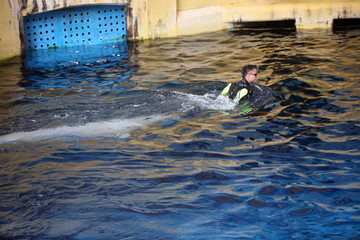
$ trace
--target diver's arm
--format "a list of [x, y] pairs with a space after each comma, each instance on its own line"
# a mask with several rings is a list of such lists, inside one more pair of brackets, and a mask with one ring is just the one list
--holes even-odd
[[221, 95], [226, 96], [230, 95], [229, 94], [230, 89], [232, 85], [232, 83], [230, 83], [222, 90]]
[[247, 95], [249, 91], [248, 92], [247, 88], [242, 88], [241, 90], [237, 92], [236, 97], [234, 99], [235, 102], [239, 103], [242, 98]]

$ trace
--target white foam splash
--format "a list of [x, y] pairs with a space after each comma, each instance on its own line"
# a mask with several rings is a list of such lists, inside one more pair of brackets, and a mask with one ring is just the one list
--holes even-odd
[[233, 108], [238, 105], [236, 103], [227, 97], [221, 95], [217, 95], [208, 93], [204, 95], [199, 95], [184, 93], [179, 92], [175, 92], [178, 96], [179, 97], [185, 100], [187, 100], [184, 104], [193, 106], [197, 106], [203, 108], [203, 109], [220, 110], [230, 110], [235, 109]]
[[100, 137], [117, 137], [119, 138], [128, 136], [129, 132], [137, 128], [148, 125], [160, 120], [163, 120], [167, 116], [157, 115], [151, 116], [144, 116], [127, 119], [115, 119], [108, 121], [94, 122], [88, 123], [84, 125], [78, 126], [62, 126], [54, 128], [40, 129], [35, 131], [27, 132], [19, 132], [8, 134], [9, 135], [0, 136], [0, 143], [19, 141], [36, 141], [49, 139], [63, 137], [81, 137], [85, 138], [102, 136]]

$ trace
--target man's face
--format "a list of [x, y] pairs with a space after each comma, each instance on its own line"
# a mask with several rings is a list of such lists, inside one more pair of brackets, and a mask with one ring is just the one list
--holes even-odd
[[250, 70], [245, 78], [250, 84], [255, 83], [257, 80], [257, 69], [253, 69], [251, 70]]

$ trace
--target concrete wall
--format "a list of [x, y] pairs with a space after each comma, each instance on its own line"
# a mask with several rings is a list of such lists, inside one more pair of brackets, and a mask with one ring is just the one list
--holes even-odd
[[232, 27], [234, 23], [254, 21], [286, 20], [291, 19], [295, 20], [297, 29], [320, 28], [331, 28], [333, 19], [342, 18], [360, 18], [360, 1], [355, 0], [243, 0], [0, 0], [0, 28], [1, 32], [0, 43], [0, 58], [21, 54], [22, 32], [22, 17], [32, 14], [72, 6], [95, 4], [122, 4], [127, 6], [127, 30], [129, 39], [140, 39], [168, 37], [214, 31]]
[[356, 0], [267, 0], [133, 0], [129, 1], [131, 12], [128, 18], [128, 27], [131, 38], [145, 38], [168, 37], [180, 35], [194, 34], [211, 31], [215, 31], [232, 27], [234, 23], [240, 22], [257, 21], [286, 20], [291, 19], [295, 20], [297, 29], [323, 28], [331, 28], [333, 19], [342, 18], [360, 18], [360, 1]]
[[6, 58], [20, 54], [21, 43], [20, 40], [20, 28], [19, 24], [20, 14], [20, 6], [18, 1], [8, 0], [0, 0], [0, 60]]

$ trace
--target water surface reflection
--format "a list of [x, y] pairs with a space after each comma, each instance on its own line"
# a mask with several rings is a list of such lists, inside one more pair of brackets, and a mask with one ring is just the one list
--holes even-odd
[[[17, 58], [1, 64], [0, 95], [1, 141], [0, 230], [2, 238], [41, 239], [65, 238], [74, 239], [277, 239], [319, 239], [332, 238], [347, 239], [359, 237], [359, 184], [360, 144], [359, 140], [360, 68], [360, 31], [354, 30], [337, 33], [323, 32], [257, 32], [227, 31], [170, 39], [161, 39], [122, 45], [110, 55], [75, 61], [79, 64], [61, 64], [57, 70], [32, 68]], [[259, 83], [273, 90], [273, 96], [251, 114], [241, 115], [232, 103], [217, 97], [223, 82], [231, 82], [239, 79], [242, 66], [249, 63], [259, 65]]]

